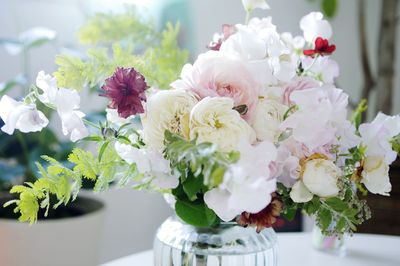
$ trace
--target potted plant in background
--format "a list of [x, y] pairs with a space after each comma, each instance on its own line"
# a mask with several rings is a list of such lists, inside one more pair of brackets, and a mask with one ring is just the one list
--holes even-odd
[[[10, 192], [19, 194], [19, 198], [8, 202], [5, 206], [14, 206], [22, 221], [35, 223], [39, 211], [67, 204], [77, 196], [83, 179], [95, 180], [94, 191], [108, 190], [110, 183], [163, 193], [175, 210], [176, 216], [170, 218], [160, 227], [155, 239], [155, 265], [276, 265], [276, 237], [271, 227], [279, 215], [291, 218], [299, 209], [315, 217], [322, 234], [339, 235], [353, 231], [370, 216], [368, 205], [358, 195], [359, 190], [386, 195], [392, 190], [388, 175], [389, 166], [397, 156], [400, 130], [400, 117], [380, 114], [370, 123], [361, 123], [361, 117], [366, 107], [363, 101], [348, 121], [347, 117], [348, 95], [333, 85], [338, 73], [338, 65], [330, 56], [337, 48], [329, 42], [333, 30], [320, 12], [313, 12], [302, 18], [300, 25], [304, 36], [293, 37], [290, 33], [279, 34], [269, 18], [249, 18], [253, 8], [269, 8], [265, 1], [242, 1], [247, 12], [246, 24], [224, 25], [223, 34], [216, 35], [207, 52], [200, 55], [194, 63], [185, 65], [179, 78], [176, 68], [188, 55], [177, 47], [176, 40], [178, 29], [170, 25], [162, 34], [161, 42], [140, 55], [124, 54], [120, 44], [113, 47], [113, 57], [107, 57], [104, 53], [85, 61], [78, 59], [61, 60], [62, 66], [54, 77], [46, 74], [42, 84], [32, 88], [23, 102], [17, 102], [4, 95], [0, 102], [0, 110], [5, 109], [8, 101], [19, 106], [32, 106], [27, 112], [30, 125], [40, 129], [46, 128], [44, 109], [56, 110], [63, 120], [67, 114], [75, 118], [63, 121], [69, 131], [77, 133], [75, 137], [98, 145], [95, 153], [75, 147], [67, 159], [72, 165], [67, 165], [49, 156], [41, 156], [47, 165], [38, 162], [39, 178], [33, 183], [14, 186]], [[101, 96], [108, 98], [107, 121], [98, 124], [85, 120], [79, 109], [78, 89], [94, 80], [101, 85]], [[108, 58], [106, 67], [116, 67], [114, 73], [104, 80], [102, 68], [93, 67], [96, 58]], [[27, 131], [20, 125], [11, 123], [14, 111], [4, 115], [8, 127]], [[139, 115], [144, 130], [139, 130], [132, 120]], [[122, 54], [125, 61], [118, 62], [112, 59]], [[93, 129], [90, 135], [86, 136], [87, 125]], [[57, 198], [56, 202], [48, 201], [50, 194]], [[67, 107], [61, 99], [69, 99]]]

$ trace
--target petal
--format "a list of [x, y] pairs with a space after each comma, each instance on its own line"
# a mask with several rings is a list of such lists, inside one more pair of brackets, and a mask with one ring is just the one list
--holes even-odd
[[310, 201], [313, 197], [313, 194], [305, 187], [304, 183], [300, 180], [294, 184], [290, 193], [290, 196], [293, 201], [297, 203], [302, 203]]
[[216, 188], [206, 192], [204, 195], [204, 200], [208, 207], [214, 211], [218, 216], [218, 217], [227, 222], [233, 220], [236, 216], [240, 214], [241, 212], [236, 209], [229, 206], [228, 202], [230, 195], [231, 194], [227, 191]]

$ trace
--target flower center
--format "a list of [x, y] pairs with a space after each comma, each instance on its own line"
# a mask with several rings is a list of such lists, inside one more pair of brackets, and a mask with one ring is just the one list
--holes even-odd
[[123, 96], [127, 96], [130, 95], [130, 91], [128, 86], [126, 85], [128, 84], [122, 84], [120, 85], [120, 89], [121, 91]]

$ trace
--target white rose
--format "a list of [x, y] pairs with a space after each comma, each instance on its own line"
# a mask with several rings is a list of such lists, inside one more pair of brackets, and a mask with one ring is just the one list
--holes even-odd
[[341, 174], [340, 170], [332, 161], [324, 159], [312, 159], [314, 160], [307, 161], [304, 167], [304, 171], [302, 176], [302, 180], [306, 188], [312, 193], [320, 197], [333, 197], [338, 195], [339, 189], [337, 185], [337, 182]]
[[312, 12], [300, 19], [300, 28], [302, 29], [304, 37], [305, 40], [310, 43], [313, 43], [316, 38], [319, 37], [326, 39], [329, 39], [332, 35], [332, 29], [330, 24], [327, 20], [323, 19], [323, 14], [320, 12]]
[[254, 128], [258, 140], [268, 140], [272, 142], [276, 142], [277, 141], [281, 131], [280, 129], [280, 125], [283, 120], [284, 114], [287, 108], [286, 106], [276, 101], [272, 100], [261, 100], [258, 105], [256, 109], [252, 126]]
[[151, 96], [147, 101], [145, 113], [142, 117], [143, 133], [143, 137], [146, 144], [150, 147], [161, 150], [164, 146], [164, 132], [167, 130], [180, 135], [185, 138], [189, 138], [189, 121], [190, 111], [197, 102], [197, 100], [193, 94], [186, 90], [177, 89], [171, 90], [160, 91]]
[[361, 174], [362, 178], [361, 182], [364, 184], [369, 191], [375, 194], [379, 194], [383, 195], [388, 196], [392, 186], [391, 185], [389, 177], [389, 165], [385, 163], [384, 158], [385, 157], [371, 156], [366, 158], [364, 162], [363, 169]]
[[253, 9], [257, 8], [264, 9], [268, 9], [270, 8], [266, 1], [264, 0], [242, 0], [243, 5], [244, 7], [247, 12], [251, 12]]
[[190, 116], [190, 138], [193, 139], [197, 138], [198, 143], [207, 142], [215, 143], [221, 151], [230, 151], [235, 149], [242, 140], [252, 143], [255, 141], [255, 132], [240, 115], [236, 110], [233, 110], [234, 102], [231, 98], [223, 97], [206, 97], [196, 104], [192, 110]]

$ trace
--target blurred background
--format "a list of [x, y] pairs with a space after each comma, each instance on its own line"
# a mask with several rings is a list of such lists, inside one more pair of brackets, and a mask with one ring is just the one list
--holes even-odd
[[[0, 0], [0, 93], [18, 96], [33, 81], [38, 71], [45, 70], [48, 74], [56, 71], [55, 57], [59, 54], [67, 54], [79, 57], [84, 55], [90, 46], [79, 41], [78, 30], [99, 12], [118, 14], [127, 12], [135, 6], [135, 14], [151, 22], [157, 30], [161, 30], [167, 21], [180, 21], [181, 30], [177, 38], [180, 46], [189, 50], [189, 60], [193, 61], [198, 53], [205, 51], [215, 32], [220, 32], [222, 24], [244, 23], [245, 14], [240, 0], [36, 0]], [[383, 64], [380, 60], [382, 52], [390, 54], [390, 47], [380, 45], [383, 30], [396, 41], [400, 33], [400, 27], [394, 27], [394, 32], [382, 28], [381, 17], [387, 17], [381, 1], [371, 0], [338, 0], [336, 11], [332, 14], [331, 22], [334, 33], [331, 41], [338, 46], [333, 58], [340, 64], [340, 76], [337, 81], [337, 85], [348, 93], [353, 102], [358, 102], [370, 81], [369, 77], [373, 77], [373, 83], [379, 83], [378, 75]], [[126, 189], [115, 189], [101, 194], [83, 193], [89, 197], [96, 198], [105, 205], [96, 245], [99, 249], [99, 262], [105, 262], [126, 255], [151, 248], [154, 233], [163, 220], [173, 212], [160, 195]], [[279, 33], [288, 31], [300, 36], [299, 21], [303, 16], [311, 11], [321, 10], [321, 0], [268, 0], [271, 10], [256, 10], [253, 16], [272, 16]], [[379, 215], [362, 229], [369, 232], [392, 234], [400, 234], [398, 213], [393, 216], [393, 210], [400, 210], [400, 181], [393, 180], [397, 171], [395, 166], [392, 175], [393, 191], [391, 201], [381, 202], [377, 196], [372, 206]], [[26, 170], [15, 167], [16, 163], [10, 161], [10, 151], [16, 162], [29, 163], [32, 157], [19, 158], [18, 144], [23, 147], [18, 140], [8, 139], [0, 132], [0, 175], [14, 184], [14, 176], [26, 175]], [[392, 102], [391, 113], [400, 113], [400, 54], [398, 50], [389, 60], [394, 71]], [[105, 102], [94, 94], [87, 93], [81, 104], [83, 111], [97, 111], [99, 105], [104, 106]], [[294, 224], [286, 225], [288, 230], [309, 230], [312, 225], [311, 221], [302, 221], [300, 216]], [[18, 240], [11, 235], [6, 239], [0, 222], [0, 250]], [[364, 51], [360, 41], [360, 14], [365, 16], [364, 26], [365, 32]], [[372, 75], [366, 75], [365, 69], [366, 63], [362, 64], [362, 51], [367, 53]], [[36, 153], [48, 152], [52, 137], [41, 141], [41, 147]], [[68, 151], [71, 147], [66, 143], [50, 151], [62, 157], [61, 151]], [[369, 105], [374, 106], [380, 89], [371, 89]], [[90, 227], [78, 226], [73, 234], [77, 237]], [[55, 126], [55, 144], [64, 142]], [[75, 241], [76, 248], [85, 249], [85, 243]], [[393, 219], [388, 222], [386, 209], [391, 209]], [[399, 8], [397, 8], [395, 23], [399, 24]], [[396, 48], [400, 47], [400, 42], [394, 42]], [[62, 234], [57, 237], [60, 242], [63, 238]]]

